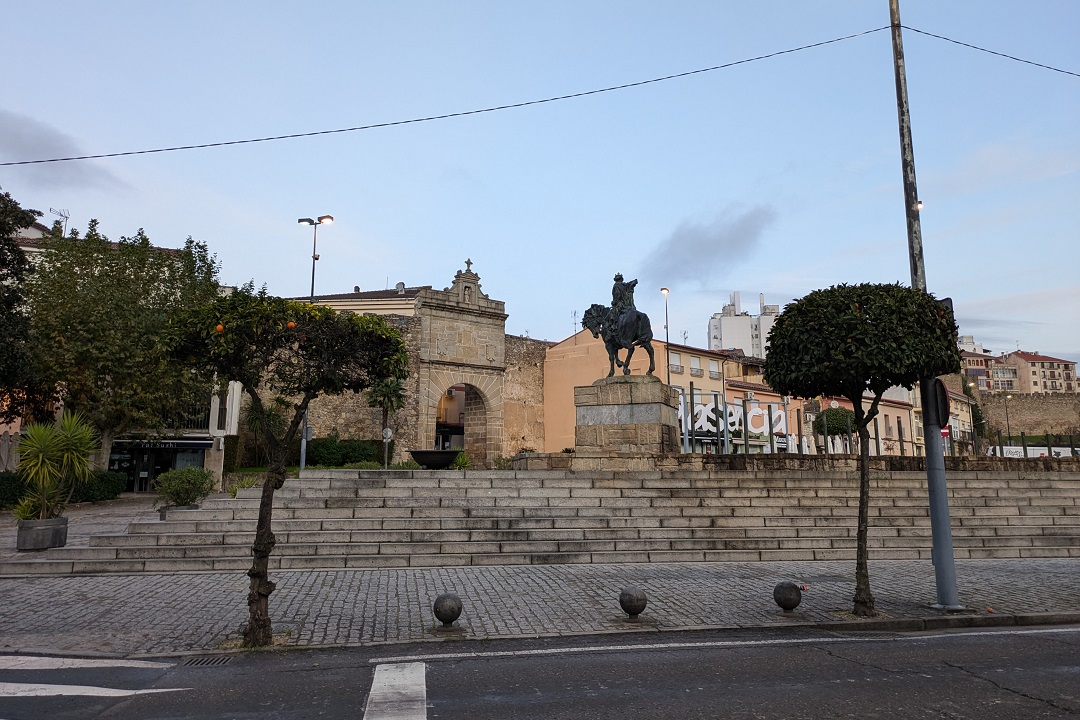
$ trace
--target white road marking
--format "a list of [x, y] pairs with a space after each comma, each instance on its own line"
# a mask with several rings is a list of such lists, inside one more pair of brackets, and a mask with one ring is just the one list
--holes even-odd
[[0, 656], [0, 670], [39, 670], [72, 669], [115, 667], [162, 669], [173, 667], [173, 663], [117, 659], [88, 659], [30, 656]]
[[24, 683], [12, 683], [0, 682], [0, 697], [74, 696], [124, 697], [128, 696], [188, 690], [192, 688], [145, 689], [141, 690], [130, 690], [89, 686], [67, 685], [55, 685]]
[[434, 654], [375, 658], [369, 660], [370, 664], [465, 659], [542, 656], [607, 652], [711, 648], [757, 647], [784, 645], [807, 645], [837, 643], [933, 641], [937, 640], [1009, 634], [1014, 635], [1027, 635], [1080, 632], [1080, 628], [1053, 628], [1049, 629], [1015, 630], [998, 630], [952, 633], [936, 635], [909, 635], [890, 637], [838, 637], [761, 640], [667, 643], [536, 649], [532, 650]]
[[424, 720], [427, 716], [426, 679], [426, 665], [420, 661], [400, 664], [383, 664], [377, 666], [368, 697], [364, 716], [364, 720]]

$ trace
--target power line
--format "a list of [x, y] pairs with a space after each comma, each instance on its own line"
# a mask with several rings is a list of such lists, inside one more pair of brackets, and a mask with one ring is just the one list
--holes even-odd
[[640, 81], [541, 99], [458, 112], [344, 128], [228, 141], [131, 151], [32, 160], [1, 162], [0, 167], [109, 158], [238, 145], [352, 132], [441, 120], [519, 108], [578, 98], [657, 83], [728, 68], [827, 45], [887, 30], [888, 25], [870, 30], [832, 39], [709, 67]]
[[1018, 62], [1027, 64], [1076, 77], [1080, 77], [1080, 73], [1069, 71], [1033, 61], [1027, 60], [1003, 53], [991, 50], [971, 44], [955, 40], [947, 37], [924, 31], [904, 25], [900, 26], [913, 32], [979, 51], [1009, 59]]
[[[639, 81], [569, 94], [478, 109], [344, 128], [199, 144], [175, 146], [151, 149], [32, 160], [0, 162], [0, 167], [99, 159], [239, 145], [344, 133], [428, 122], [514, 109], [572, 99], [648, 85], [715, 71], [836, 43], [887, 30], [889, 25], [853, 34], [700, 69]], [[1031, 61], [907, 26], [901, 25], [907, 30], [979, 51], [1060, 73], [1080, 77], [1078, 73]]]

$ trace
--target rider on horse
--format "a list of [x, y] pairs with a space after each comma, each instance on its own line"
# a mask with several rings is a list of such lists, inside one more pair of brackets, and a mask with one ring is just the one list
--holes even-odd
[[628, 312], [636, 312], [636, 307], [634, 303], [634, 289], [638, 283], [637, 279], [625, 283], [622, 273], [617, 273], [614, 277], [614, 284], [612, 290], [612, 325], [616, 330], [614, 334], [624, 348], [633, 342], [634, 320], [633, 316], [627, 317]]

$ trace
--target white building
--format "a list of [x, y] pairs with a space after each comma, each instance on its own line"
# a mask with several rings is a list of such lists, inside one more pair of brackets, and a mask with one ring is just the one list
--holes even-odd
[[720, 313], [714, 313], [709, 320], [708, 333], [708, 346], [710, 350], [741, 349], [746, 356], [764, 358], [767, 346], [767, 336], [780, 312], [780, 305], [765, 305], [764, 294], [759, 295], [760, 315], [754, 316], [741, 310], [740, 295], [737, 290], [731, 294], [729, 304], [725, 305]]

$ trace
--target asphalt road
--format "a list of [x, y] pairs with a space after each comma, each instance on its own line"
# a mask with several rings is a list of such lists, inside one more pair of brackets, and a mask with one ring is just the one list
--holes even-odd
[[343, 649], [255, 653], [170, 659], [117, 666], [112, 659], [88, 666], [58, 667], [55, 658], [37, 661], [21, 656], [0, 656], [0, 720], [73, 719], [161, 720], [176, 718], [362, 718], [366, 720], [434, 718], [480, 720], [580, 718], [972, 718], [977, 720], [1080, 717], [1080, 627], [988, 630], [932, 634], [843, 635], [813, 630], [668, 633], [661, 637], [594, 636], [574, 639], [422, 644]]

